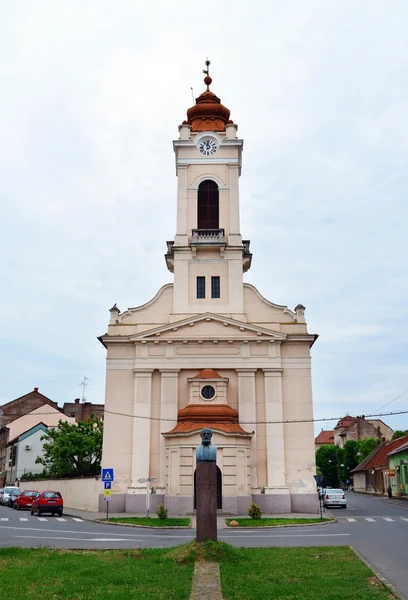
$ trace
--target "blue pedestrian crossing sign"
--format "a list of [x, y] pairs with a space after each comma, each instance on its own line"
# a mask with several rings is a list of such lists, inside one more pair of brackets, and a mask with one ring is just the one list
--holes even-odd
[[104, 484], [104, 489], [107, 490], [111, 490], [112, 488], [112, 482], [110, 481], [105, 481]]
[[102, 481], [105, 482], [112, 482], [114, 479], [114, 472], [113, 468], [105, 468], [107, 469], [102, 469]]

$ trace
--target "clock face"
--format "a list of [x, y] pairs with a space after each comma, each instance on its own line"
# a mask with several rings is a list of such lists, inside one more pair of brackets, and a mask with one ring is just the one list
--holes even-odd
[[204, 138], [200, 143], [199, 146], [199, 150], [202, 154], [206, 156], [210, 156], [214, 154], [217, 150], [218, 147], [216, 142], [212, 139], [208, 138]]

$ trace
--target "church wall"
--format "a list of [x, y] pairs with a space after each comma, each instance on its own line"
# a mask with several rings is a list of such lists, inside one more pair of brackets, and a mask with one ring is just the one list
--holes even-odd
[[302, 343], [291, 342], [289, 343], [285, 343], [281, 345], [281, 354], [282, 358], [310, 358], [310, 349], [308, 344]]
[[133, 370], [118, 370], [108, 369], [106, 380], [105, 412], [106, 416], [104, 424], [103, 453], [103, 468], [114, 468], [115, 481], [114, 486], [114, 492], [121, 492], [125, 493], [127, 488], [131, 483], [132, 443], [133, 418], [110, 413], [121, 413], [125, 415], [133, 415], [134, 374]]
[[253, 323], [258, 322], [273, 323], [294, 322], [294, 318], [293, 313], [284, 307], [276, 307], [260, 296], [252, 285], [248, 284], [244, 284], [243, 288], [244, 292], [244, 309], [248, 316], [248, 321]]
[[144, 305], [130, 309], [123, 315], [121, 315], [121, 323], [126, 324], [155, 323], [167, 323], [169, 314], [172, 312], [173, 304], [173, 284], [167, 284], [161, 288], [155, 297]]
[[[203, 262], [200, 260], [193, 260], [189, 262], [188, 272], [189, 280], [189, 287], [188, 291], [189, 305], [198, 307], [206, 303], [206, 309], [212, 312], [218, 312], [220, 306], [227, 305], [229, 301], [228, 268], [228, 264], [224, 261], [219, 260], [219, 257], [214, 256], [213, 262]], [[205, 299], [200, 299], [196, 297], [196, 278], [203, 275], [206, 279]], [[211, 276], [220, 276], [220, 298], [211, 298]]]

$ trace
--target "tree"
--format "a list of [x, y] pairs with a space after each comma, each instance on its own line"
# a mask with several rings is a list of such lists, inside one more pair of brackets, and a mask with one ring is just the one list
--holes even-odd
[[87, 421], [76, 424], [60, 421], [56, 428], [48, 431], [40, 438], [45, 441], [43, 447], [44, 455], [36, 458], [36, 463], [44, 465], [44, 471], [50, 476], [58, 477], [73, 476], [95, 475], [100, 473], [102, 453], [103, 421], [92, 416]]
[[316, 466], [320, 469], [321, 473], [325, 476], [324, 485], [335, 487], [338, 483], [337, 460], [337, 446], [333, 444], [320, 446], [316, 452]]
[[360, 462], [370, 454], [375, 448], [379, 442], [379, 440], [373, 437], [369, 438], [367, 438], [360, 441], [359, 440], [358, 446], [358, 450], [360, 454], [360, 458], [359, 462]]
[[392, 440], [399, 439], [397, 438], [404, 437], [406, 434], [406, 432], [402, 430], [396, 430], [393, 435], [392, 438]]

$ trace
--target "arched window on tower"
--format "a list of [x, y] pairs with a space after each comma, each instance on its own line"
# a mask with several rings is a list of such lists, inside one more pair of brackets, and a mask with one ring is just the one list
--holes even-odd
[[214, 181], [206, 180], [201, 182], [198, 188], [197, 210], [198, 220], [197, 225], [198, 229], [219, 229], [219, 190], [217, 185]]

